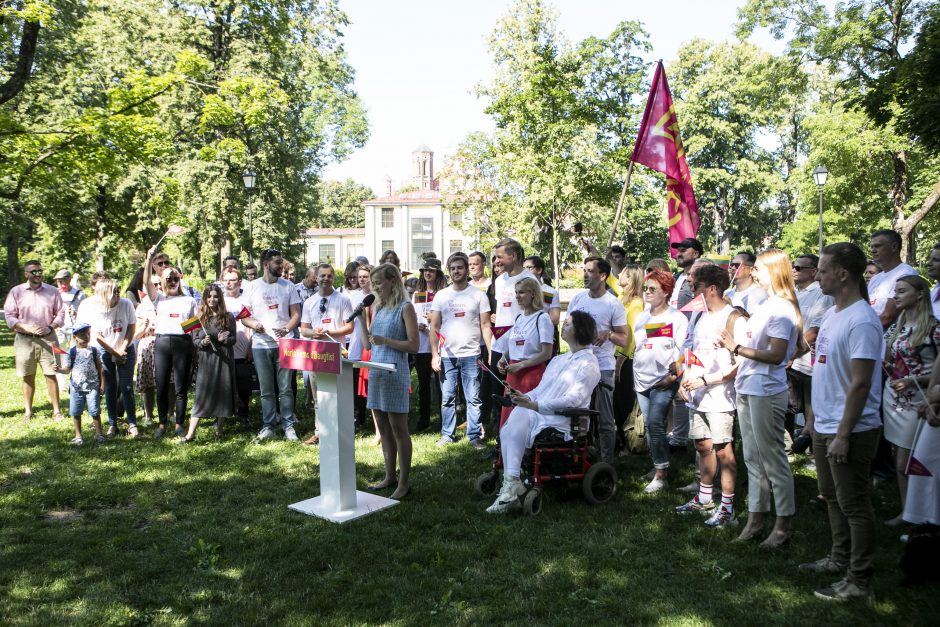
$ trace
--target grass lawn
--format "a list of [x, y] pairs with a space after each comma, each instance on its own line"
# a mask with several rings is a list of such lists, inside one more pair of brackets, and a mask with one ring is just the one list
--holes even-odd
[[[815, 493], [815, 479], [802, 468], [797, 477], [798, 513], [793, 544], [773, 553], [729, 543], [735, 531], [710, 531], [698, 517], [684, 518], [670, 512], [684, 498], [672, 490], [657, 496], [643, 495], [639, 478], [651, 466], [645, 455], [619, 458], [620, 491], [611, 504], [596, 507], [549, 493], [542, 514], [534, 518], [486, 515], [490, 500], [473, 496], [472, 482], [489, 464], [465, 443], [438, 451], [435, 434], [415, 436], [413, 491], [399, 506], [342, 526], [288, 511], [287, 504], [319, 494], [317, 449], [279, 441], [254, 446], [250, 433], [233, 428], [218, 442], [209, 425], [195, 444], [181, 446], [168, 439], [122, 440], [96, 444], [69, 446], [70, 424], [52, 422], [43, 387], [37, 393], [36, 420], [24, 426], [9, 331], [0, 324], [0, 615], [3, 625], [100, 624], [186, 625], [191, 624], [524, 624], [936, 624], [940, 603], [937, 586], [901, 588], [897, 564], [902, 549], [897, 532], [881, 526], [875, 601], [834, 604], [814, 599], [812, 591], [838, 578], [799, 574], [796, 565], [827, 555], [829, 534], [825, 512], [807, 503]], [[381, 453], [363, 437], [356, 442], [360, 486], [381, 475]], [[895, 486], [877, 487], [874, 496], [879, 517], [885, 520], [898, 512]], [[739, 461], [738, 510], [744, 510], [744, 467]], [[682, 486], [693, 478], [687, 462], [673, 484]]]

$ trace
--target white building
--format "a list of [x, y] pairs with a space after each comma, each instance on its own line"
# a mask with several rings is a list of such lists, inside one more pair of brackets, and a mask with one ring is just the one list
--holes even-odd
[[[356, 257], [365, 254], [365, 236], [366, 230], [361, 228], [310, 228], [305, 231], [304, 235], [306, 251], [306, 259], [308, 264], [328, 262], [341, 271], [346, 264]], [[370, 257], [371, 262], [374, 257]]]
[[421, 264], [420, 254], [432, 251], [443, 261], [451, 254], [458, 251], [471, 252], [474, 242], [463, 234], [463, 211], [445, 208], [445, 201], [453, 199], [442, 194], [433, 170], [433, 150], [423, 145], [412, 152], [413, 174], [409, 184], [417, 190], [400, 193], [393, 193], [391, 180], [387, 179], [386, 194], [382, 197], [371, 199], [364, 203], [365, 217], [364, 255], [375, 264], [385, 250], [394, 250], [400, 257], [402, 270], [415, 271]]

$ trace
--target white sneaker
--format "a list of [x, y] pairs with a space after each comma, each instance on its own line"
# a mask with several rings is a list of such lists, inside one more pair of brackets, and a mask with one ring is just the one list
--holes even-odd
[[664, 478], [654, 477], [650, 483], [646, 487], [644, 491], [649, 494], [654, 493], [660, 491], [664, 489], [668, 486], [668, 483]]
[[256, 438], [256, 441], [262, 441], [276, 438], [276, 434], [274, 430], [268, 427], [264, 427], [259, 433]]
[[289, 441], [293, 442], [300, 441], [298, 437], [293, 426], [285, 428], [285, 438]]
[[526, 490], [519, 477], [510, 477], [506, 476], [504, 480], [501, 490], [497, 498], [491, 506], [486, 509], [487, 513], [504, 513], [520, 507], [519, 497], [525, 494]]

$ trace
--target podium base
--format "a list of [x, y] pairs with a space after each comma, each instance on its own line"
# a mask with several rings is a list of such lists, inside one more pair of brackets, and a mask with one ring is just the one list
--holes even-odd
[[399, 501], [366, 492], [356, 491], [356, 508], [340, 510], [327, 509], [323, 497], [315, 497], [289, 505], [288, 509], [305, 514], [322, 518], [340, 524], [350, 521], [398, 504]]

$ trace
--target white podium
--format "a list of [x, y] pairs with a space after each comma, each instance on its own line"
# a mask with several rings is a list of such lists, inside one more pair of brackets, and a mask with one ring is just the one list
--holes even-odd
[[289, 504], [289, 509], [338, 523], [344, 523], [398, 504], [398, 501], [375, 494], [356, 490], [355, 443], [355, 428], [353, 412], [353, 367], [394, 372], [397, 368], [393, 364], [353, 361], [342, 359], [339, 374], [317, 372], [317, 411], [320, 463], [320, 496]]

